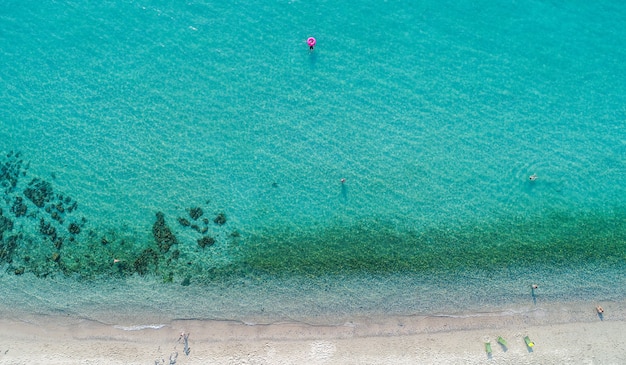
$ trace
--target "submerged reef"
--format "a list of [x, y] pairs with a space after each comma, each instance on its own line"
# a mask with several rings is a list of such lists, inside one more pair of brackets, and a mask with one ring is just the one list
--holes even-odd
[[178, 244], [178, 241], [172, 232], [170, 228], [166, 225], [165, 220], [165, 215], [161, 212], [156, 212], [156, 221], [153, 226], [152, 230], [154, 238], [159, 248], [162, 253], [167, 253], [172, 245]]
[[71, 197], [55, 193], [52, 184], [48, 181], [35, 177], [26, 183], [22, 180], [27, 177], [29, 164], [24, 164], [20, 153], [11, 151], [5, 157], [0, 166], [0, 185], [3, 189], [3, 201], [8, 209], [0, 210], [0, 264], [8, 264], [9, 271], [19, 274], [27, 272], [32, 272], [39, 276], [45, 276], [61, 270], [63, 250], [67, 243], [71, 243], [75, 241], [86, 221], [85, 217], [79, 217], [73, 213], [78, 207], [77, 203]]
[[207, 247], [208, 246], [212, 246], [215, 242], [215, 241], [212, 237], [206, 236], [203, 237], [197, 240], [199, 246], [203, 248]]
[[23, 202], [23, 198], [19, 196], [18, 196], [16, 197], [15, 198], [14, 203], [11, 209], [11, 210], [15, 215], [17, 217], [25, 216], [27, 212], [27, 205]]
[[194, 208], [190, 208], [189, 213], [190, 216], [194, 221], [199, 219], [203, 214], [203, 212], [202, 208], [198, 207], [192, 207]]
[[16, 246], [16, 236], [8, 236], [5, 240], [5, 232], [9, 232], [13, 230], [13, 223], [9, 218], [2, 216], [2, 211], [0, 208], [0, 263], [5, 262], [9, 262], [12, 256]]
[[0, 160], [0, 186], [4, 192], [0, 204], [0, 267], [10, 275], [33, 274], [40, 277], [65, 275], [86, 279], [101, 277], [153, 276], [161, 281], [185, 286], [199, 283], [282, 276], [320, 277], [328, 275], [396, 274], [432, 275], [443, 278], [451, 274], [462, 274], [476, 270], [489, 272], [517, 268], [617, 267], [626, 266], [626, 209], [619, 207], [594, 212], [568, 211], [547, 211], [519, 217], [498, 217], [492, 222], [475, 222], [455, 227], [437, 226], [399, 229], [395, 223], [386, 224], [379, 216], [351, 223], [297, 229], [274, 226], [243, 235], [221, 208], [211, 207], [208, 200], [201, 206], [193, 202], [169, 217], [167, 208], [150, 214], [141, 230], [124, 226], [104, 228], [96, 226], [80, 213], [78, 202], [67, 194], [57, 192], [54, 184], [39, 177], [30, 177], [20, 154], [11, 152]]
[[23, 166], [23, 161], [19, 152], [15, 153], [12, 151], [5, 156], [5, 160], [0, 166], [0, 185], [4, 190], [5, 195], [9, 193], [14, 189], [15, 189], [20, 178], [20, 176], [25, 176], [26, 170], [29, 168]]
[[[179, 217], [178, 220], [181, 226], [190, 228], [202, 235], [197, 241], [198, 246], [202, 248], [210, 247], [216, 243], [216, 239], [213, 237], [207, 234], [210, 229], [208, 218], [204, 218], [200, 223], [192, 223], [184, 217]], [[188, 210], [190, 218], [196, 221], [203, 216], [204, 212], [201, 207], [193, 207]], [[225, 213], [218, 213], [212, 221], [220, 227], [226, 223]], [[232, 239], [235, 236], [229, 235]]]
[[0, 208], [0, 241], [3, 237], [5, 232], [10, 231], [13, 229], [13, 221], [12, 221], [8, 218], [3, 216], [2, 214], [2, 210]]
[[30, 182], [28, 187], [24, 191], [24, 196], [28, 198], [34, 205], [40, 208], [44, 207], [45, 203], [49, 202], [53, 197], [53, 191], [50, 183], [36, 178]]
[[176, 281], [189, 283], [191, 277], [211, 266], [214, 259], [210, 253], [210, 247], [227, 245], [236, 240], [227, 233], [228, 225], [217, 228], [210, 227], [208, 218], [202, 218], [206, 211], [201, 206], [195, 206], [187, 210], [188, 218], [179, 217], [178, 221], [183, 228], [183, 239], [179, 239], [173, 228], [168, 225], [166, 215], [160, 211], [155, 213], [156, 217], [152, 226], [152, 239], [146, 240], [141, 233], [123, 226], [113, 230], [90, 226], [89, 221], [78, 213], [79, 203], [68, 195], [58, 193], [51, 182], [39, 177], [29, 177], [28, 164], [23, 161], [20, 153], [11, 151], [0, 160], [0, 185], [3, 195], [0, 207], [0, 264], [7, 272], [19, 275], [31, 273], [42, 278], [57, 274], [70, 275], [85, 279], [103, 276], [153, 275], [162, 278], [166, 282]]
[[220, 213], [213, 219], [214, 223], [220, 225], [224, 225], [226, 222], [226, 217], [224, 213]]

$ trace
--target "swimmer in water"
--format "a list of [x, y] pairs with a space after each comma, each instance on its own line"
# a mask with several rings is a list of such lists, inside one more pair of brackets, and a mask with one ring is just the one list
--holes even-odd
[[535, 174], [531, 175], [530, 174], [529, 179], [530, 181], [534, 181], [539, 177]]

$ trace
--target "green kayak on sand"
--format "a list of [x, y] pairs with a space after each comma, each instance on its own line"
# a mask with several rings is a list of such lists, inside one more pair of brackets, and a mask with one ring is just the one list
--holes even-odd
[[527, 337], [524, 337], [524, 340], [527, 346], [530, 348], [534, 347], [534, 342], [530, 340], [529, 336], [525, 336]]
[[499, 336], [497, 340], [498, 343], [505, 347], [509, 346], [508, 345], [507, 342], [503, 337]]

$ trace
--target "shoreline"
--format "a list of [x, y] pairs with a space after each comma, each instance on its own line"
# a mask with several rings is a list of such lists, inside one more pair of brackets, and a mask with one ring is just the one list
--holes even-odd
[[[552, 364], [573, 363], [616, 364], [625, 362], [623, 331], [626, 327], [625, 302], [602, 302], [605, 312], [602, 318], [595, 312], [593, 303], [567, 303], [553, 303], [547, 308], [539, 307], [531, 311], [518, 311], [514, 308], [499, 312], [444, 314], [429, 316], [405, 316], [353, 317], [338, 325], [310, 324], [299, 322], [280, 322], [254, 325], [236, 321], [179, 319], [166, 323], [149, 323], [132, 325], [106, 324], [65, 315], [34, 315], [10, 319], [3, 315], [0, 321], [0, 364], [86, 364], [97, 363], [120, 364], [169, 364], [171, 355], [177, 358], [175, 364], [275, 364], [308, 363], [312, 364], [417, 363], [488, 363], [533, 363]], [[190, 354], [185, 356], [184, 343], [178, 339], [183, 332], [189, 335]], [[499, 335], [509, 342], [506, 351], [495, 341]], [[523, 343], [524, 336], [529, 336], [537, 345], [531, 349]], [[492, 352], [490, 358], [485, 352], [485, 341], [491, 342]]]

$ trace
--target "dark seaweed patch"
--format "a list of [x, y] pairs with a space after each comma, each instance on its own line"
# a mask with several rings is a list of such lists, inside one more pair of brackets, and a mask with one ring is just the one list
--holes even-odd
[[11, 210], [15, 215], [17, 217], [25, 216], [27, 212], [27, 205], [24, 203], [23, 198], [18, 196], [19, 197], [15, 197], [14, 203], [11, 209]]
[[2, 240], [4, 233], [13, 229], [13, 221], [12, 221], [8, 218], [1, 215], [1, 212], [0, 214], [0, 240]]
[[148, 274], [150, 272], [156, 272], [158, 261], [158, 255], [153, 249], [149, 248], [144, 250], [134, 262], [133, 265], [134, 270], [139, 274], [142, 275]]
[[574, 267], [587, 264], [609, 265], [626, 263], [626, 220], [623, 213], [615, 216], [581, 214], [577, 216], [556, 212], [514, 224], [509, 221], [481, 228], [471, 225], [454, 230], [436, 227], [414, 232], [405, 232], [374, 222], [366, 222], [350, 227], [329, 227], [324, 231], [313, 234], [296, 234], [288, 231], [253, 238], [253, 242], [249, 242], [241, 262], [248, 272], [261, 272], [273, 275], [292, 275], [315, 276], [364, 272], [376, 274], [400, 273], [441, 274], [470, 270], [497, 270], [509, 267]]
[[203, 214], [203, 212], [202, 208], [198, 207], [194, 207], [189, 210], [189, 214], [192, 219], [195, 220], [199, 219]]
[[156, 212], [156, 220], [153, 226], [152, 232], [155, 240], [161, 252], [164, 253], [168, 252], [171, 246], [178, 243], [176, 238], [169, 227], [167, 225], [165, 221], [165, 215], [161, 212]]
[[49, 222], [46, 222], [42, 217], [40, 220], [39, 228], [39, 232], [43, 235], [49, 237], [51, 241], [55, 240], [57, 236], [57, 232], [55, 227]]
[[13, 154], [13, 151], [12, 151], [6, 155], [6, 161], [0, 165], [0, 186], [5, 187], [5, 194], [9, 193], [16, 188], [19, 181], [20, 176], [25, 175], [25, 171], [28, 168], [23, 167], [23, 160], [19, 159], [20, 155], [19, 153]]
[[35, 178], [30, 182], [28, 187], [24, 191], [24, 196], [28, 198], [35, 205], [40, 208], [44, 207], [45, 203], [50, 201], [53, 196], [53, 190], [50, 183], [46, 181]]
[[225, 224], [227, 220], [226, 221], [226, 216], [224, 213], [220, 213], [214, 218], [213, 222], [219, 225], [223, 225]]
[[207, 236], [205, 236], [197, 240], [198, 245], [202, 248], [204, 248], [208, 246], [213, 246], [211, 245], [215, 244], [215, 239], [211, 237]]
[[73, 222], [69, 224], [68, 229], [69, 233], [74, 234], [72, 235], [79, 234], [81, 231], [81, 229], [79, 225]]
[[3, 240], [0, 239], [0, 263], [5, 262], [9, 263], [12, 262], [12, 258], [15, 250], [16, 250], [18, 237], [17, 235], [13, 235]]

